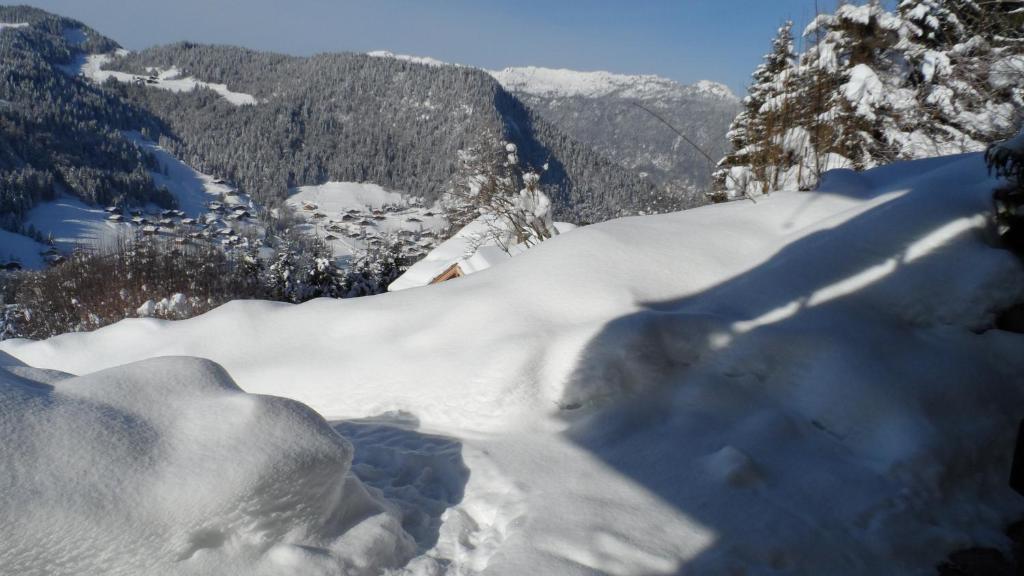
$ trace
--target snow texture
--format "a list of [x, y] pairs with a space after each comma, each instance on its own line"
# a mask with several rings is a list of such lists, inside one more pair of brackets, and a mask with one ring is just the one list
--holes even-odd
[[349, 472], [353, 448], [311, 410], [288, 399], [244, 394], [221, 367], [207, 360], [168, 357], [148, 360], [79, 377], [29, 368], [0, 352], [0, 431], [3, 435], [0, 504], [0, 566], [6, 574], [376, 574], [383, 568], [404, 564], [414, 551], [414, 541], [400, 529], [398, 510], [372, 496]]
[[[948, 552], [971, 545], [1008, 546], [1002, 526], [1024, 513], [1024, 503], [1006, 486], [1017, 421], [1024, 408], [1024, 335], [993, 329], [995, 313], [1024, 299], [1024, 272], [1017, 257], [993, 245], [989, 221], [993, 185], [980, 153], [894, 164], [864, 172], [832, 171], [815, 192], [783, 192], [674, 214], [614, 220], [558, 236], [505, 263], [455, 282], [355, 300], [316, 300], [299, 305], [236, 301], [188, 321], [132, 319], [90, 333], [66, 334], [42, 342], [4, 341], [0, 349], [33, 366], [89, 375], [70, 380], [17, 366], [3, 382], [3, 461], [19, 465], [1, 467], [0, 562], [17, 560], [18, 572], [86, 573], [99, 562], [140, 574], [180, 562], [179, 572], [233, 563], [218, 573], [256, 572], [295, 560], [294, 572], [349, 557], [339, 537], [378, 542], [388, 551], [361, 556], [379, 572], [413, 554], [402, 574], [832, 574], [930, 574]], [[288, 402], [240, 394], [226, 383], [229, 375], [250, 393], [279, 395], [306, 403], [357, 442], [353, 473], [393, 505], [343, 534], [332, 521], [338, 500], [318, 497], [331, 488], [349, 501], [347, 444], [327, 434], [318, 418]], [[212, 358], [227, 372], [195, 359], [145, 360], [169, 354]], [[417, 550], [408, 549], [390, 514], [397, 514]]]

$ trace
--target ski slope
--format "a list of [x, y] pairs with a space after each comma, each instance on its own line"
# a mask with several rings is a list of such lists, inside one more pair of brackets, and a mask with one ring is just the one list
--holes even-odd
[[[0, 349], [26, 365], [84, 376], [73, 380], [9, 362], [0, 390], [13, 439], [2, 443], [4, 502], [20, 502], [16, 514], [6, 513], [0, 561], [13, 555], [38, 572], [69, 573], [102, 557], [108, 566], [147, 566], [147, 573], [191, 573], [220, 566], [224, 573], [380, 573], [401, 564], [396, 574], [930, 574], [948, 552], [971, 545], [1009, 547], [1002, 526], [1024, 514], [1024, 502], [1006, 486], [1017, 422], [1024, 408], [1024, 335], [993, 329], [996, 312], [1024, 299], [1024, 272], [1017, 257], [995, 246], [988, 225], [993, 181], [978, 153], [891, 165], [862, 173], [831, 171], [816, 192], [786, 192], [674, 214], [613, 220], [564, 234], [494, 268], [446, 283], [356, 300], [316, 300], [300, 305], [237, 301], [185, 322], [129, 319], [94, 332], [62, 335], [43, 342], [4, 341]], [[341, 451], [334, 472], [320, 473], [329, 442], [313, 415], [302, 412], [300, 435], [270, 420], [265, 429], [237, 413], [266, 399], [228, 390], [228, 377], [249, 394], [270, 394], [306, 403], [352, 443], [350, 470], [378, 503], [371, 518], [340, 535], [323, 527], [338, 509], [338, 500], [311, 498], [296, 460], [325, 488], [333, 477], [342, 502], [365, 502], [349, 493]], [[107, 478], [116, 479], [122, 491], [91, 509], [78, 507]], [[294, 502], [319, 513], [277, 523], [272, 502]], [[195, 437], [209, 444], [166, 455], [156, 439]], [[188, 482], [165, 493], [147, 482], [150, 467]], [[163, 556], [137, 538], [156, 528], [173, 535]], [[56, 469], [46, 491], [11, 470]], [[378, 545], [355, 561], [336, 539], [349, 537]], [[279, 481], [263, 484], [260, 464], [275, 455], [283, 463]], [[243, 522], [218, 500], [251, 502]], [[206, 476], [208, 458], [233, 475], [226, 481]], [[152, 427], [154, 395], [173, 407]], [[119, 460], [96, 447], [113, 443], [117, 453], [141, 455]], [[191, 533], [205, 546], [200, 556], [188, 554]], [[126, 403], [144, 418], [114, 418]], [[73, 429], [77, 459], [62, 458]], [[132, 437], [154, 437], [154, 444], [133, 448]], [[116, 521], [83, 522], [101, 510]], [[150, 505], [155, 500], [175, 503], [172, 511]], [[207, 391], [211, 377], [224, 392]], [[37, 417], [34, 406], [55, 406]]]

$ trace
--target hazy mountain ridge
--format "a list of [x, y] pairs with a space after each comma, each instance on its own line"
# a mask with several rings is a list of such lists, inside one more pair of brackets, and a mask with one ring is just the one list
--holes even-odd
[[[583, 72], [532, 67], [524, 67], [491, 72], [502, 84], [538, 113], [576, 139], [587, 143], [606, 156], [613, 158], [627, 168], [648, 174], [654, 183], [688, 197], [690, 205], [701, 203], [714, 167], [702, 151], [712, 158], [719, 158], [728, 149], [725, 135], [740, 106], [738, 98], [724, 85], [709, 81], [686, 85], [655, 75], [625, 75], [606, 72]], [[678, 130], [699, 147], [699, 151], [668, 127], [665, 122]]]

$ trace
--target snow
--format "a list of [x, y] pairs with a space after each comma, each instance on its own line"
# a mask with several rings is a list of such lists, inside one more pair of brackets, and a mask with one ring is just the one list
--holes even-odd
[[1010, 55], [1000, 59], [993, 63], [989, 75], [989, 82], [992, 87], [999, 90], [1020, 85], [1024, 76], [1024, 56], [1014, 56]]
[[[328, 242], [337, 258], [347, 257], [365, 248], [368, 240], [407, 231], [418, 234], [426, 232], [438, 233], [446, 224], [438, 206], [425, 207], [416, 202], [416, 198], [394, 191], [387, 190], [376, 184], [365, 182], [328, 182], [321, 185], [309, 185], [292, 189], [287, 202], [300, 215], [308, 222], [310, 231], [323, 238], [330, 234], [337, 238]], [[358, 211], [353, 220], [346, 221], [341, 220], [349, 210]], [[376, 215], [372, 214], [373, 209], [383, 213]], [[357, 224], [366, 219], [370, 224]], [[391, 211], [384, 209], [389, 206], [394, 207]], [[331, 226], [338, 226], [337, 230], [331, 230]]]
[[505, 88], [511, 91], [546, 97], [564, 98], [575, 97], [593, 98], [615, 96], [626, 98], [646, 98], [678, 95], [682, 94], [708, 96], [731, 100], [739, 100], [726, 86], [712, 81], [702, 80], [691, 86], [685, 86], [666, 78], [654, 75], [628, 75], [599, 71], [584, 72], [564, 69], [554, 69], [530, 66], [489, 72]]
[[[388, 286], [391, 292], [429, 285], [433, 280], [456, 264], [464, 276], [490, 268], [526, 251], [528, 247], [521, 244], [513, 244], [506, 247], [499, 246], [501, 220], [491, 213], [478, 217], [428, 253]], [[571, 223], [553, 223], [557, 231], [562, 234], [576, 228]]]
[[458, 64], [452, 64], [433, 58], [399, 54], [383, 50], [367, 52], [367, 55], [372, 57], [387, 58], [411, 62], [413, 63], [431, 66], [462, 66]]
[[53, 201], [42, 202], [34, 207], [28, 214], [25, 220], [25, 226], [33, 225], [44, 237], [52, 238], [54, 245], [63, 253], [67, 254], [79, 247], [109, 247], [122, 235], [131, 232], [131, 226], [125, 222], [118, 223], [107, 220], [108, 215], [101, 207], [89, 206], [76, 197], [64, 194]]
[[194, 358], [153, 359], [80, 377], [28, 368], [0, 353], [0, 430], [3, 434], [0, 506], [5, 519], [0, 528], [0, 563], [9, 573], [64, 574], [371, 574], [367, 563], [378, 569], [403, 564], [413, 552], [413, 540], [402, 532], [396, 508], [375, 498], [349, 472], [353, 449], [323, 419], [302, 405], [281, 398], [243, 394], [223, 369], [211, 362]]
[[[30, 555], [18, 565], [44, 568], [53, 555], [82, 574], [99, 559], [147, 574], [168, 566], [167, 550], [183, 555], [189, 541], [207, 543], [200, 561], [237, 560], [231, 574], [284, 561], [326, 562], [349, 552], [337, 542], [357, 529], [361, 542], [379, 542], [390, 552], [364, 555], [368, 573], [413, 557], [399, 574], [834, 574], [930, 574], [947, 552], [972, 545], [1009, 546], [1001, 528], [1024, 513], [1024, 503], [1005, 485], [1019, 416], [1024, 408], [1024, 336], [992, 328], [996, 312], [1024, 299], [1024, 271], [1015, 255], [993, 246], [988, 226], [994, 184], [979, 153], [828, 174], [817, 192], [785, 192], [673, 214], [615, 220], [557, 236], [502, 264], [455, 282], [354, 300], [319, 299], [298, 306], [240, 300], [184, 322], [133, 318], [91, 333], [66, 334], [43, 342], [4, 341], [0, 349], [33, 366], [84, 375], [46, 387], [4, 381], [2, 391], [20, 398], [3, 411], [4, 451], [31, 473], [19, 477], [0, 469], [18, 507], [4, 514], [0, 551]], [[336, 500], [309, 497], [344, 474], [346, 444], [327, 437], [318, 419], [291, 404], [205, 384], [228, 376], [251, 394], [273, 394], [307, 403], [356, 446], [352, 472], [378, 500], [376, 519], [340, 535], [294, 515], [259, 517], [248, 526], [269, 525], [258, 553], [237, 511], [258, 515], [268, 507], [219, 504], [263, 501], [262, 488], [281, 501], [309, 504], [280, 510], [320, 510]], [[290, 417], [244, 417], [247, 407], [267, 401]], [[280, 458], [280, 481], [260, 482], [270, 458]], [[154, 359], [168, 354], [209, 358], [224, 367], [225, 374], [196, 359]], [[170, 534], [167, 548], [154, 549], [149, 534]], [[74, 441], [74, 451], [38, 439]], [[132, 511], [111, 493], [143, 504]], [[70, 504], [91, 501], [102, 515]], [[102, 432], [104, 451], [91, 448]]]
[[190, 92], [198, 88], [210, 89], [217, 93], [227, 101], [237, 106], [254, 105], [259, 102], [254, 95], [231, 91], [226, 84], [208, 83], [192, 77], [181, 77], [180, 71], [174, 67], [167, 69], [153, 68], [152, 72], [157, 78], [151, 83], [147, 82], [148, 77], [118, 71], [104, 70], [103, 67], [114, 59], [119, 54], [77, 54], [70, 65], [61, 67], [63, 71], [71, 75], [81, 75], [96, 83], [102, 83], [112, 78], [120, 82], [133, 83], [144, 83], [148, 86], [175, 92]]
[[28, 237], [5, 230], [0, 229], [0, 264], [5, 264], [9, 262], [16, 262], [25, 268], [41, 268], [44, 263], [40, 253], [46, 250], [46, 246]]
[[161, 171], [150, 171], [155, 186], [166, 188], [175, 198], [179, 208], [190, 217], [197, 217], [207, 212], [207, 204], [212, 201], [219, 201], [235, 188], [225, 183], [218, 183], [216, 177], [198, 171], [180, 160], [158, 144], [143, 137], [138, 131], [127, 131], [122, 134], [136, 145], [152, 154], [161, 166]]
[[885, 100], [886, 91], [880, 79], [870, 66], [863, 64], [858, 64], [851, 69], [849, 74], [850, 80], [840, 88], [848, 101], [854, 105], [857, 114], [872, 121], [875, 117], [874, 109]]
[[27, 27], [30, 25], [27, 23], [6, 23], [0, 22], [0, 32], [6, 29], [15, 29]]

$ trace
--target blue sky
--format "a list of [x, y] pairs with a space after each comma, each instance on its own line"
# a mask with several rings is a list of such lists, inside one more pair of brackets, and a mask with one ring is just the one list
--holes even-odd
[[[529, 65], [633, 73], [655, 73], [686, 83], [706, 78], [723, 82], [739, 94], [744, 91], [750, 74], [766, 50], [777, 27], [786, 19], [793, 19], [801, 29], [815, 12], [814, 0], [404, 0], [29, 0], [30, 4], [81, 20], [132, 49], [181, 40], [229, 44], [301, 55], [330, 51], [365, 51], [382, 49], [490, 68]], [[817, 0], [822, 10], [832, 10], [836, 0]]]

